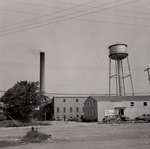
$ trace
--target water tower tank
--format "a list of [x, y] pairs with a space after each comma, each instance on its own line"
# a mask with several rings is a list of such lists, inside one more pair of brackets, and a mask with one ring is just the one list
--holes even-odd
[[128, 56], [127, 45], [125, 44], [115, 44], [110, 46], [109, 47], [109, 57], [114, 60], [121, 60], [127, 57]]

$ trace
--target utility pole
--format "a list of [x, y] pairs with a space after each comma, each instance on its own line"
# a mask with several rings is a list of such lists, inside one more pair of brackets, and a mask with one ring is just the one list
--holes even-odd
[[148, 80], [150, 85], [150, 67], [147, 68], [143, 71], [146, 71], [148, 75]]

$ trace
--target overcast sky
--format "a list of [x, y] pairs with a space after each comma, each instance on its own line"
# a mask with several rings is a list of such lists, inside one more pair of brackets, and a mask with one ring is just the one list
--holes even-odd
[[[13, 25], [17, 22], [22, 21], [24, 14], [25, 16], [24, 20], [30, 20], [35, 17], [34, 14], [28, 18], [27, 12], [31, 13], [29, 14], [40, 12], [44, 14], [51, 13], [49, 9], [46, 12], [46, 4], [58, 6], [62, 9], [67, 9], [70, 7], [76, 7], [82, 2], [74, 0], [57, 0], [54, 4], [54, 0], [37, 0], [37, 4], [35, 0], [27, 1], [35, 5], [29, 3], [25, 5], [26, 0], [15, 0], [16, 3], [12, 4], [6, 0], [7, 4], [4, 0], [0, 0], [0, 11], [4, 12], [0, 16], [0, 75], [0, 90], [6, 90], [16, 83], [16, 81], [22, 80], [39, 81], [39, 53], [41, 50], [46, 52], [46, 92], [65, 93], [95, 93], [99, 94], [104, 93], [108, 93], [108, 67], [109, 63], [108, 52], [108, 46], [120, 42], [128, 45], [129, 56], [135, 92], [150, 92], [150, 85], [148, 82], [147, 75], [144, 69], [150, 65], [150, 20], [150, 3], [146, 0], [139, 0], [112, 8], [101, 11], [102, 7], [99, 8], [99, 12], [95, 13], [90, 13], [74, 19], [67, 19], [64, 21], [57, 21], [54, 23], [50, 23], [39, 28], [34, 27], [31, 29], [26, 29], [15, 32]], [[92, 6], [99, 6], [100, 4], [98, 0], [97, 1], [93, 0]], [[81, 10], [87, 9], [91, 10], [84, 4]], [[37, 8], [45, 10], [45, 12], [36, 10]], [[89, 0], [84, 0], [83, 3], [87, 3]], [[22, 26], [17, 26], [17, 29], [21, 29]], [[24, 10], [23, 14], [18, 11]], [[112, 0], [107, 0], [107, 2], [112, 2]], [[44, 9], [40, 6], [40, 5], [44, 6]], [[2, 11], [4, 7], [6, 11]]]

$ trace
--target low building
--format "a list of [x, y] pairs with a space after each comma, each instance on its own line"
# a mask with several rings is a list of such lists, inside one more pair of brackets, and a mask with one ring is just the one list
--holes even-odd
[[103, 116], [114, 115], [119, 115], [129, 117], [130, 119], [134, 119], [135, 117], [140, 116], [143, 114], [150, 114], [150, 96], [97, 96], [93, 97], [95, 96], [91, 97], [90, 97], [85, 101], [84, 106], [84, 119], [91, 121], [96, 121], [94, 120], [101, 121], [105, 117]]
[[54, 100], [54, 119], [57, 120], [75, 120], [80, 121], [83, 115], [83, 109], [84, 103], [87, 98], [88, 97], [71, 96], [73, 97], [69, 96], [66, 96], [62, 97], [64, 96], [59, 97], [61, 96], [57, 96], [53, 98]]

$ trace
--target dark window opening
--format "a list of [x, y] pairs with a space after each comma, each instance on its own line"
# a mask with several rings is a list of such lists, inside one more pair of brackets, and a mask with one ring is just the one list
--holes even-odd
[[124, 109], [119, 109], [119, 115], [122, 115], [120, 116], [124, 115]]
[[64, 106], [64, 114], [66, 112], [66, 108]]
[[66, 119], [66, 115], [64, 115], [64, 122]]
[[130, 102], [130, 106], [134, 106], [134, 102]]
[[143, 105], [146, 106], [149, 104], [146, 102], [144, 102]]
[[57, 112], [59, 112], [59, 107], [57, 107]]
[[70, 107], [70, 112], [72, 112], [72, 107]]

